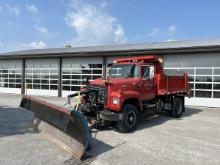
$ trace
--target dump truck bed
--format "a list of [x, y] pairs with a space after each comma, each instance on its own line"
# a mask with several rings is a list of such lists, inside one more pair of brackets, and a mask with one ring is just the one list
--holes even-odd
[[189, 90], [188, 77], [188, 75], [187, 74], [183, 72], [179, 72], [167, 71], [158, 78], [157, 83], [157, 94], [159, 95], [176, 94], [183, 94], [187, 95]]

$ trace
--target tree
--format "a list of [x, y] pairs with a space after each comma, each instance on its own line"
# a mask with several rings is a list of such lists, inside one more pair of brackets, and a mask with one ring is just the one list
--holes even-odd
[[64, 47], [66, 48], [70, 48], [73, 47], [69, 44], [68, 44]]

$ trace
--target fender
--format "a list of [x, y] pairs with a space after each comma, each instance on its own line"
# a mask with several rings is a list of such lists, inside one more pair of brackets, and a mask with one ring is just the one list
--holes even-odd
[[[108, 109], [110, 109], [114, 111], [120, 112], [125, 103], [129, 102], [134, 104], [134, 102], [137, 102], [139, 107], [137, 108], [139, 108], [141, 112], [143, 109], [140, 98], [140, 93], [135, 91], [129, 90], [130, 91], [125, 91], [120, 93], [116, 92], [112, 92], [111, 95], [110, 99], [109, 100]], [[113, 104], [113, 100], [114, 98], [118, 98], [119, 100], [119, 104], [117, 105]]]

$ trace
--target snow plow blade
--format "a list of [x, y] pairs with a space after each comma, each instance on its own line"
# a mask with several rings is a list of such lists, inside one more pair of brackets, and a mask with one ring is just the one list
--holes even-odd
[[71, 152], [72, 156], [78, 159], [82, 159], [82, 157], [85, 153], [89, 143], [90, 137], [90, 133], [87, 121], [80, 112], [74, 111], [76, 110], [71, 111], [63, 107], [58, 106], [36, 98], [30, 96], [24, 95], [21, 100], [20, 107], [30, 111], [34, 112], [35, 116], [33, 122], [33, 126], [43, 133], [45, 133], [48, 138], [66, 150]]

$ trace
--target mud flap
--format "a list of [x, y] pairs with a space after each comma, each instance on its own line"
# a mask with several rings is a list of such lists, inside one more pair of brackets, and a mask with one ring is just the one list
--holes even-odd
[[73, 156], [78, 159], [82, 159], [82, 157], [85, 153], [89, 143], [90, 139], [90, 131], [86, 120], [80, 112], [75, 111], [71, 111], [67, 109], [47, 102], [30, 96], [24, 95], [21, 100], [20, 107], [24, 108], [30, 111], [34, 112], [35, 116], [33, 123], [34, 128], [38, 129], [47, 135], [48, 138], [66, 150], [72, 153]]

